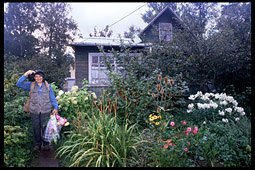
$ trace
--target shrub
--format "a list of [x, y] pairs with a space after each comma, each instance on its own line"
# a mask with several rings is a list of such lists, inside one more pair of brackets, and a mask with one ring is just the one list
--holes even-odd
[[73, 86], [71, 90], [71, 91], [64, 92], [61, 90], [58, 91], [58, 95], [56, 97], [59, 107], [59, 114], [63, 117], [64, 117], [69, 121], [70, 121], [72, 127], [72, 121], [76, 116], [76, 112], [86, 112], [89, 110], [92, 100], [89, 99], [96, 99], [97, 97], [95, 93], [87, 90], [86, 88], [84, 89], [78, 89], [78, 86]]
[[195, 160], [205, 160], [209, 162], [209, 164], [213, 165], [213, 163], [217, 162], [227, 167], [235, 166], [239, 167], [240, 166], [251, 166], [251, 124], [250, 120], [246, 117], [245, 117], [239, 121], [234, 121], [230, 120], [229, 123], [222, 123], [222, 121], [213, 122], [209, 121], [205, 124], [202, 125], [197, 135], [195, 143], [192, 147], [194, 147], [194, 152], [190, 155], [193, 155]]
[[200, 123], [204, 121], [210, 121], [208, 120], [215, 122], [219, 120], [221, 120], [226, 123], [231, 120], [234, 121], [238, 121], [245, 116], [246, 112], [245, 114], [243, 107], [238, 107], [238, 102], [231, 96], [229, 96], [224, 93], [219, 94], [219, 93], [213, 94], [215, 93], [206, 93], [203, 95], [201, 91], [198, 91], [195, 95], [191, 95], [190, 94], [189, 99], [195, 102], [188, 105], [188, 109], [187, 112], [194, 116], [194, 121]]
[[27, 144], [31, 143], [31, 137], [29, 133], [27, 128], [22, 128], [19, 126], [13, 126], [5, 125], [4, 128], [4, 166], [9, 167], [25, 167], [28, 165], [34, 154], [34, 151], [30, 149], [31, 147]]

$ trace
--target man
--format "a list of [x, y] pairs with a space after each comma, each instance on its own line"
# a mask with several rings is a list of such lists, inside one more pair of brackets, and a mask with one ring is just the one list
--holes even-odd
[[[53, 91], [50, 85], [46, 86], [47, 82], [45, 80], [45, 76], [43, 71], [39, 70], [29, 70], [23, 74], [19, 79], [16, 84], [19, 87], [25, 90], [31, 91], [30, 90], [32, 82], [23, 82], [28, 76], [30, 79], [30, 81], [34, 81], [35, 79], [35, 84], [31, 94], [31, 99], [29, 108], [34, 134], [35, 150], [40, 150], [41, 148], [42, 143], [44, 147], [44, 150], [50, 150], [49, 143], [50, 142], [45, 142], [42, 137], [45, 129], [43, 126], [44, 122], [50, 117], [52, 106], [54, 107], [53, 113], [54, 111], [56, 115], [57, 113], [58, 115], [58, 105]], [[50, 92], [48, 89], [49, 86]]]

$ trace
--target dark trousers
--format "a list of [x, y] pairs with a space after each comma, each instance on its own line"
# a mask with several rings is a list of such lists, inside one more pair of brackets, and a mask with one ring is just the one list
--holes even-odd
[[[39, 114], [30, 113], [31, 118], [32, 122], [33, 129], [34, 133], [34, 141], [35, 145], [40, 146], [41, 146], [42, 143], [44, 146], [49, 144], [49, 142], [45, 142], [42, 137], [44, 133], [45, 128], [46, 128], [47, 122], [46, 123], [44, 122], [50, 117], [50, 113], [42, 114], [41, 113]], [[45, 126], [44, 125], [43, 127], [44, 123], [46, 124]]]

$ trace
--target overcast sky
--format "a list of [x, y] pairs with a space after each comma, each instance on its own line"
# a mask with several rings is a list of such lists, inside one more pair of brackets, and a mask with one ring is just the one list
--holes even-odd
[[[70, 14], [74, 20], [78, 23], [78, 27], [83, 37], [89, 37], [89, 33], [94, 33], [94, 27], [96, 27], [98, 31], [103, 30], [108, 24], [109, 26], [113, 24], [110, 28], [113, 32], [112, 38], [118, 38], [119, 33], [123, 38], [124, 31], [128, 31], [128, 28], [133, 25], [142, 29], [147, 25], [142, 19], [142, 16], [148, 8], [145, 2], [138, 2], [134, 3], [128, 2], [124, 3], [120, 2], [108, 2], [106, 3], [67, 3], [71, 5], [71, 10]], [[132, 13], [132, 14], [115, 24], [114, 23], [131, 13]], [[144, 6], [135, 12], [132, 12], [142, 6]]]

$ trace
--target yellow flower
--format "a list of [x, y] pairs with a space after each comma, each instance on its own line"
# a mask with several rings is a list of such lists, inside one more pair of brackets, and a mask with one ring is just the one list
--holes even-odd
[[161, 119], [161, 115], [160, 115], [158, 116], [156, 117], [160, 119]]
[[154, 117], [153, 115], [154, 120], [158, 118], [155, 114]]
[[69, 124], [69, 122], [67, 122], [63, 125], [66, 126], [70, 125]]
[[154, 124], [158, 125], [161, 123], [157, 122]]
[[154, 120], [154, 117], [150, 117], [149, 120], [152, 121]]

